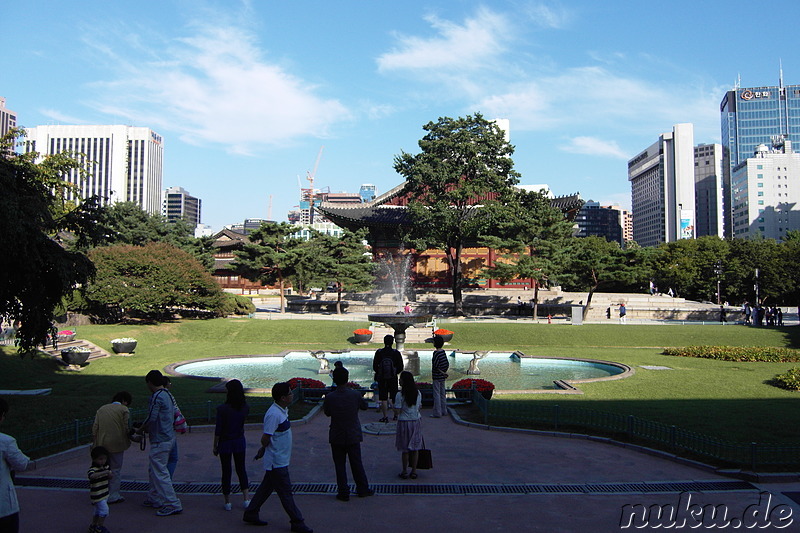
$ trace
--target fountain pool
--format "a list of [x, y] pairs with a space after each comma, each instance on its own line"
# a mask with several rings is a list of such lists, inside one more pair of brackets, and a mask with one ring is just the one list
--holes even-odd
[[[532, 357], [504, 352], [491, 352], [479, 360], [480, 375], [468, 375], [473, 352], [448, 352], [450, 365], [449, 377], [446, 383], [448, 388], [457, 380], [467, 377], [484, 379], [492, 382], [498, 390], [524, 391], [529, 390], [556, 389], [553, 380], [588, 381], [619, 378], [631, 369], [625, 365], [603, 361]], [[288, 380], [293, 377], [305, 377], [318, 379], [328, 385], [333, 380], [327, 375], [319, 375], [320, 361], [308, 351], [294, 351], [270, 356], [242, 356], [190, 361], [170, 365], [167, 371], [173, 374], [210, 379], [239, 379], [247, 388], [270, 389], [275, 382]], [[368, 389], [373, 381], [372, 360], [374, 351], [350, 351], [345, 353], [325, 352], [332, 368], [335, 361], [341, 360], [350, 373], [350, 380]], [[419, 351], [421, 374], [414, 378], [418, 381], [431, 382], [430, 369], [431, 351]]]

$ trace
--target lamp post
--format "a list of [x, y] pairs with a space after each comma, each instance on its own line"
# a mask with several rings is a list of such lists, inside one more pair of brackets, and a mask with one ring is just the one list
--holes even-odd
[[759, 269], [755, 267], [755, 282], [754, 286], [756, 301], [756, 305], [759, 305], [760, 301], [759, 300]]
[[721, 306], [721, 292], [720, 288], [721, 284], [721, 276], [723, 273], [721, 260], [716, 260], [714, 271], [716, 275], [716, 283], [717, 287], [716, 291], [717, 297], [717, 304]]

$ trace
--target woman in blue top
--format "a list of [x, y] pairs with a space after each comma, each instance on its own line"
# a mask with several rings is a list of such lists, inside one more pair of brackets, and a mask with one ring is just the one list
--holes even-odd
[[246, 443], [244, 433], [244, 424], [249, 412], [249, 407], [246, 401], [242, 384], [239, 380], [234, 379], [226, 383], [227, 394], [226, 402], [217, 408], [216, 424], [213, 448], [213, 454], [220, 457], [222, 472], [221, 484], [224, 500], [224, 509], [230, 511], [232, 507], [230, 499], [232, 471], [231, 466], [231, 458], [233, 458], [242, 493], [244, 498], [244, 505], [246, 509], [250, 502], [248, 490], [249, 484], [245, 464]]
[[[397, 425], [396, 436], [396, 449], [401, 452], [402, 471], [398, 476], [403, 479], [410, 478], [417, 479], [417, 469], [418, 451], [424, 447], [421, 429], [419, 408], [420, 404], [420, 395], [412, 374], [404, 370], [399, 376], [401, 391], [397, 393], [394, 406], [400, 409]], [[411, 470], [410, 475], [407, 471], [410, 465]]]

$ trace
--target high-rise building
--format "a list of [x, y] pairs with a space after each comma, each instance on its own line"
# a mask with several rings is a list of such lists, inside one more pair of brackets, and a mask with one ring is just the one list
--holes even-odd
[[609, 241], [615, 241], [624, 245], [623, 236], [623, 229], [621, 225], [621, 211], [618, 207], [606, 206], [602, 206], [596, 201], [588, 200], [579, 211], [575, 219], [578, 229], [576, 236], [581, 237], [596, 236], [605, 238]]
[[162, 209], [162, 214], [168, 222], [174, 222], [180, 219], [185, 220], [194, 229], [201, 221], [201, 200], [190, 195], [186, 190], [181, 187], [172, 187], [164, 190], [164, 197]]
[[745, 160], [734, 167], [731, 179], [732, 187], [732, 201], [733, 237], [748, 238], [759, 236], [767, 238], [782, 239], [788, 230], [800, 230], [800, 211], [797, 207], [800, 200], [800, 153], [794, 151], [792, 141], [777, 136], [773, 141], [771, 149], [765, 143], [755, 148], [753, 156]]
[[360, 197], [361, 195], [362, 202], [366, 203], [374, 200], [377, 195], [377, 189], [375, 185], [371, 184], [362, 184], [359, 191]]
[[711, 235], [724, 237], [723, 168], [723, 150], [721, 144], [701, 144], [694, 147], [696, 233], [696, 237]]
[[663, 242], [670, 242], [683, 238], [693, 238], [695, 234], [694, 142], [693, 125], [689, 123], [674, 125], [672, 132], [663, 133], [656, 142], [628, 162], [628, 178], [631, 184], [632, 196], [633, 238], [640, 246], [653, 246]]
[[[161, 136], [149, 128], [120, 125], [57, 125], [27, 128], [26, 152], [35, 151], [42, 156], [68, 151], [77, 153], [85, 171], [85, 176], [77, 170], [70, 172], [66, 179], [80, 188], [78, 197], [83, 198], [99, 195], [103, 204], [123, 202], [133, 202], [149, 213], [158, 215], [161, 211], [163, 152], [163, 140]], [[74, 200], [79, 198], [68, 197], [67, 199]]]
[[11, 129], [16, 127], [16, 113], [10, 110], [5, 107], [6, 101], [5, 97], [0, 97], [0, 137], [6, 134]]
[[720, 104], [721, 118], [721, 136], [724, 160], [723, 167], [723, 195], [725, 223], [725, 236], [730, 237], [731, 196], [731, 179], [733, 169], [748, 158], [752, 157], [757, 147], [762, 144], [770, 145], [772, 137], [781, 136], [800, 147], [800, 85], [783, 86], [782, 70], [778, 86], [766, 86], [747, 88], [736, 87], [726, 93]]

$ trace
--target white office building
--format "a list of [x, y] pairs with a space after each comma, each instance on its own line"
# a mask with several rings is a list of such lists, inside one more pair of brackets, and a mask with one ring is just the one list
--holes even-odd
[[654, 246], [664, 242], [671, 242], [683, 238], [695, 238], [695, 178], [693, 125], [689, 123], [674, 125], [672, 132], [661, 134], [656, 142], [628, 162], [628, 178], [631, 184], [632, 197], [633, 239], [641, 246]]
[[759, 236], [781, 240], [789, 230], [800, 230], [800, 208], [797, 207], [800, 200], [800, 153], [794, 152], [791, 141], [777, 135], [773, 140], [771, 148], [764, 144], [757, 146], [754, 155], [734, 167], [731, 176], [733, 236], [739, 238], [751, 238]]
[[701, 144], [694, 147], [696, 233], [697, 237], [712, 235], [724, 238], [724, 220], [723, 197], [724, 187], [723, 150], [721, 144]]
[[0, 137], [6, 134], [11, 129], [16, 128], [16, 113], [6, 108], [6, 100], [4, 97], [0, 97]]
[[42, 156], [68, 151], [78, 153], [79, 160], [83, 163], [87, 175], [83, 176], [77, 171], [71, 172], [67, 179], [80, 187], [80, 199], [95, 195], [101, 196], [103, 205], [121, 202], [133, 202], [150, 214], [160, 214], [162, 207], [163, 138], [149, 128], [118, 125], [57, 125], [53, 126], [40, 126], [27, 129], [26, 151], [36, 151]]

